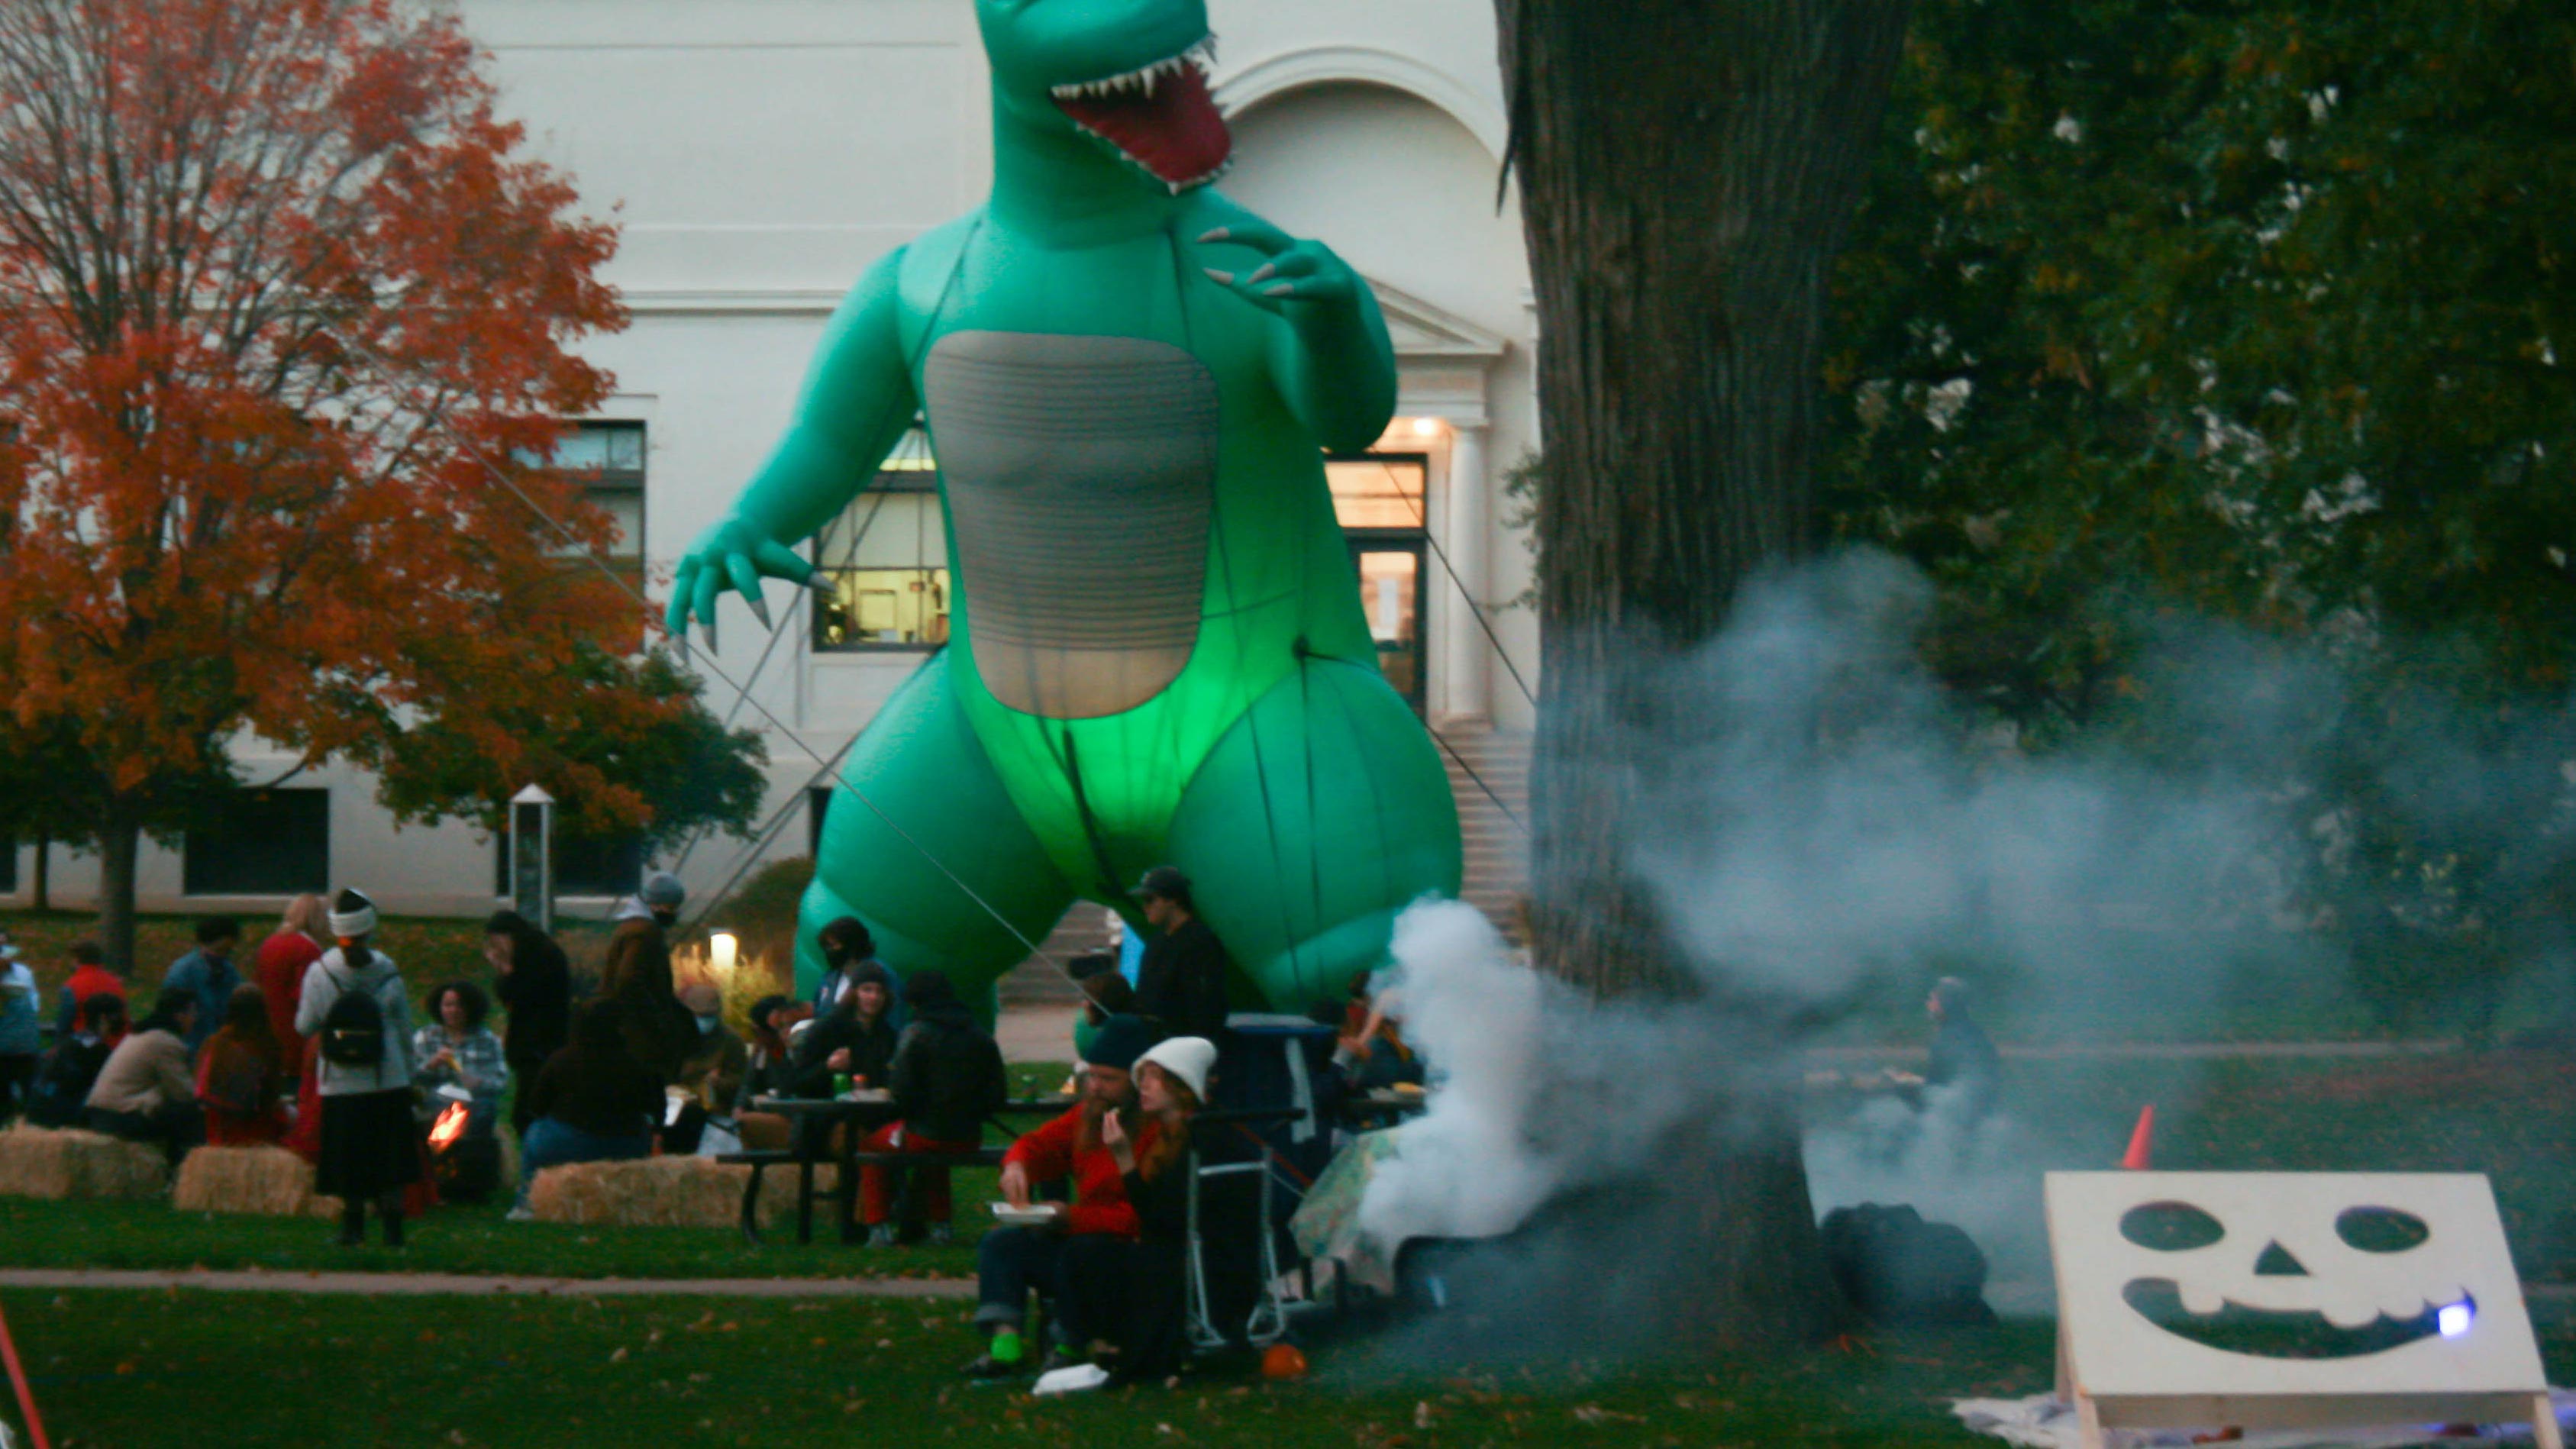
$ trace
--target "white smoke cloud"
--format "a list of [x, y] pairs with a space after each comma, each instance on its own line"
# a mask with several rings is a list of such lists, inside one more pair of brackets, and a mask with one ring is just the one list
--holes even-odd
[[[1656, 676], [1657, 722], [1593, 764], [1632, 782], [1627, 864], [1648, 887], [1693, 968], [1726, 991], [1694, 1004], [1601, 1004], [1532, 970], [1467, 906], [1419, 905], [1401, 920], [1393, 947], [1407, 1030], [1432, 1068], [1430, 1104], [1368, 1186], [1360, 1221], [1381, 1242], [1505, 1233], [1557, 1193], [1654, 1173], [1656, 1153], [1759, 1075], [1796, 1070], [1784, 1001], [1828, 1018], [1871, 991], [1913, 993], [1963, 962], [2012, 993], [2015, 1020], [2095, 1020], [2140, 1000], [2171, 1009], [2216, 995], [2253, 949], [2280, 974], [2317, 969], [2315, 939], [2286, 931], [2283, 798], [2304, 737], [2338, 702], [2324, 674], [2252, 650], [2211, 648], [2171, 666], [2187, 678], [2174, 696], [2206, 710], [2191, 765], [2112, 753], [2034, 758], [1997, 750], [1921, 668], [1914, 646], [1933, 594], [1917, 571], [1884, 555], [1853, 553], [1747, 591], [1723, 635]], [[2020, 1235], [2037, 1207], [2006, 1200], [2035, 1187], [2037, 1170], [2008, 1127], [1983, 1140], [1956, 1140], [1892, 1104], [1875, 1118], [1810, 1141], [1818, 1202], [1907, 1201], [1993, 1236]], [[1727, 1014], [1749, 986], [1776, 1005], [1765, 1021]], [[1871, 1133], [1914, 1138], [1891, 1153]]]

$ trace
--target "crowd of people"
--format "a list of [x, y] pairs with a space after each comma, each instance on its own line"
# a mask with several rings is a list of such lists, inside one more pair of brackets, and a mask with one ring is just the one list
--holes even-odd
[[[769, 995], [750, 1008], [748, 1039], [730, 1031], [712, 985], [676, 989], [669, 936], [684, 896], [677, 879], [658, 872], [616, 909], [595, 992], [580, 997], [564, 950], [514, 911], [493, 914], [483, 936], [490, 982], [452, 978], [415, 1001], [398, 963], [375, 945], [379, 914], [362, 892], [298, 897], [243, 964], [239, 923], [219, 916], [197, 923], [194, 947], [169, 967], [149, 1013], [133, 1018], [131, 984], [92, 943], [77, 944], [53, 1009], [55, 1042], [43, 1050], [37, 978], [0, 937], [0, 1111], [155, 1145], [174, 1166], [198, 1146], [284, 1145], [316, 1163], [316, 1192], [341, 1200], [340, 1242], [362, 1242], [371, 1211], [387, 1243], [399, 1246], [447, 1149], [497, 1139], [506, 1116], [522, 1147], [516, 1220], [530, 1215], [528, 1187], [547, 1166], [743, 1148], [864, 1152], [853, 1227], [871, 1245], [952, 1241], [955, 1208], [945, 1158], [971, 1160], [1010, 1094], [998, 1045], [939, 970], [890, 971], [864, 921], [843, 917], [817, 932], [824, 970], [812, 996]], [[1080, 1067], [1070, 1108], [1007, 1149], [999, 1189], [1019, 1221], [981, 1239], [978, 1378], [1095, 1363], [1105, 1382], [1163, 1376], [1185, 1355], [1182, 1281], [1191, 1123], [1208, 1102], [1227, 1015], [1225, 949], [1195, 911], [1187, 877], [1159, 866], [1134, 891], [1148, 936], [1131, 981], [1110, 956], [1078, 963], [1088, 1004], [1076, 1031]], [[882, 1090], [893, 1111], [854, 1144], [831, 1139], [817, 1118], [762, 1110], [772, 1099], [829, 1097]], [[1391, 1019], [1356, 1006], [1346, 1049], [1390, 1063], [1404, 1058]], [[1022, 1320], [1032, 1294], [1052, 1309], [1045, 1345], [1030, 1346]]]

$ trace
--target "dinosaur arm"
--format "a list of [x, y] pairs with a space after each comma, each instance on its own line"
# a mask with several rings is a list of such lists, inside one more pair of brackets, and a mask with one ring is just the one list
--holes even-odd
[[1359, 453], [1375, 445], [1388, 426], [1397, 402], [1397, 375], [1390, 341], [1376, 299], [1363, 282], [1347, 306], [1312, 302], [1292, 305], [1274, 326], [1268, 357], [1274, 381], [1293, 412], [1328, 450]]
[[[1267, 360], [1273, 382], [1293, 413], [1328, 450], [1357, 452], [1376, 444], [1391, 419], [1397, 400], [1397, 372], [1386, 326], [1373, 292], [1357, 272], [1319, 241], [1295, 239], [1252, 213], [1230, 206], [1216, 216], [1223, 224], [1199, 237], [1201, 245], [1232, 247], [1231, 268], [1207, 267], [1210, 278], [1270, 315]], [[1246, 268], [1240, 258], [1248, 251], [1252, 265]]]
[[713, 628], [716, 599], [728, 588], [740, 591], [764, 625], [769, 623], [759, 580], [772, 576], [808, 584], [817, 572], [793, 547], [818, 531], [859, 492], [914, 418], [918, 407], [899, 339], [899, 278], [905, 254], [900, 248], [871, 267], [845, 298], [829, 323], [787, 431], [727, 516], [694, 543], [679, 565], [667, 621], [672, 633], [683, 632], [691, 616]]

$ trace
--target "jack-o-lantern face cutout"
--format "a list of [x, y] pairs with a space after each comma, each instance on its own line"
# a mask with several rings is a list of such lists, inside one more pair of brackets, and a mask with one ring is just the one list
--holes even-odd
[[2422, 1278], [2413, 1259], [2431, 1234], [2423, 1218], [2392, 1208], [2356, 1204], [2320, 1221], [2270, 1222], [2235, 1233], [2210, 1212], [2185, 1202], [2155, 1202], [2131, 1208], [2120, 1220], [2120, 1235], [2140, 1247], [2168, 1256], [2169, 1273], [2132, 1279], [2121, 1294], [2130, 1307], [2168, 1333], [2219, 1351], [2275, 1358], [2348, 1358], [2381, 1353], [2436, 1335], [2465, 1333], [2475, 1308], [2462, 1282]]

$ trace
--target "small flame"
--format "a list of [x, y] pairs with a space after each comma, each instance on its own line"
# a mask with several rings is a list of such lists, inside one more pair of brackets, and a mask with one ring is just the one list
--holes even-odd
[[429, 1136], [429, 1145], [433, 1151], [442, 1151], [451, 1146], [464, 1135], [468, 1121], [468, 1109], [465, 1103], [451, 1103], [435, 1120]]

